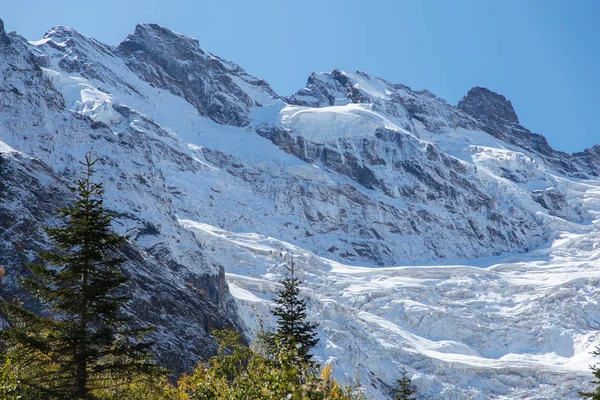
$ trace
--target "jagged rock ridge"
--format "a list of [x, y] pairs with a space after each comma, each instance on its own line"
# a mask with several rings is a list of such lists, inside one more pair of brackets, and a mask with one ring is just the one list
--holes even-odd
[[575, 177], [586, 178], [596, 176], [600, 173], [600, 165], [598, 161], [598, 147], [596, 146], [583, 152], [571, 155], [552, 149], [543, 135], [536, 134], [521, 126], [511, 103], [505, 97], [485, 88], [473, 87], [458, 104], [458, 108], [471, 116], [481, 123], [481, 129], [488, 133], [505, 141], [520, 147], [540, 156], [545, 162], [560, 172]]
[[238, 126], [244, 126], [250, 124], [249, 109], [255, 106], [261, 106], [263, 102], [272, 100], [276, 95], [265, 81], [249, 75], [237, 65], [219, 58], [201, 49], [197, 40], [188, 38], [155, 24], [141, 24], [117, 47], [125, 56], [129, 67], [145, 80], [184, 98], [196, 107], [202, 115], [208, 116], [216, 122]]

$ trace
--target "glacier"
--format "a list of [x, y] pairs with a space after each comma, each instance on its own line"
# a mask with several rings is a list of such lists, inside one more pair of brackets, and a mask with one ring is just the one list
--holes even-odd
[[69, 200], [67, 185], [77, 173], [76, 163], [91, 147], [101, 159], [97, 175], [106, 185], [107, 206], [116, 213], [115, 230], [132, 238], [126, 255], [135, 300], [127, 310], [141, 322], [156, 325], [159, 360], [176, 371], [189, 370], [199, 357], [207, 357], [216, 349], [208, 332], [217, 326], [242, 329], [250, 342], [262, 323], [272, 327], [269, 307], [291, 256], [299, 267], [312, 320], [319, 322], [320, 343], [315, 353], [322, 363], [331, 363], [340, 380], [359, 378], [374, 399], [387, 398], [404, 365], [424, 398], [457, 399], [567, 399], [589, 386], [600, 318], [599, 279], [600, 146], [570, 155], [551, 149], [543, 137], [521, 126], [509, 100], [484, 88], [473, 88], [456, 107], [425, 90], [419, 91], [360, 72], [335, 71], [311, 74], [305, 87], [290, 97], [278, 96], [264, 80], [251, 76], [240, 67], [201, 48], [198, 41], [155, 24], [140, 24], [118, 47], [108, 46], [67, 27], [54, 27], [40, 40], [28, 41], [15, 33], [6, 33], [0, 23], [0, 186], [0, 263], [8, 268], [0, 293], [1, 298], [26, 297], [14, 279], [26, 272], [25, 262], [35, 260], [35, 251], [49, 246], [39, 227], [56, 223], [52, 210]]

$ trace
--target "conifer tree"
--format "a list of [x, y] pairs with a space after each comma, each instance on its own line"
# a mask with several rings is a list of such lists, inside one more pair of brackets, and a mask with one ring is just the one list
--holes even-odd
[[50, 316], [39, 316], [25, 310], [17, 303], [3, 303], [2, 308], [12, 326], [1, 333], [6, 346], [5, 361], [9, 359], [10, 373], [18, 377], [20, 383], [27, 391], [45, 399], [96, 399], [99, 392], [123, 384], [128, 384], [137, 377], [159, 374], [163, 372], [152, 362], [148, 352], [152, 344], [143, 340], [150, 328], [132, 328], [130, 318], [121, 315], [121, 307], [130, 299], [122, 293], [127, 279], [120, 270], [124, 260], [117, 254], [127, 239], [113, 232], [110, 227], [113, 216], [105, 211], [103, 204], [103, 184], [92, 182], [93, 168], [97, 161], [90, 152], [82, 163], [86, 171], [71, 189], [75, 195], [75, 204], [59, 210], [59, 215], [64, 222], [62, 227], [44, 229], [57, 250], [39, 253], [42, 262], [30, 265], [33, 277], [21, 280], [21, 285], [50, 309]]
[[[591, 382], [596, 385], [594, 392], [581, 392], [579, 393], [582, 397], [593, 400], [600, 400], [600, 369], [594, 366], [590, 366], [593, 373], [595, 379]], [[600, 347], [597, 347], [595, 351], [591, 353], [596, 356], [600, 356]]]
[[403, 368], [402, 373], [402, 377], [397, 380], [398, 387], [393, 390], [394, 396], [394, 400], [415, 400], [414, 396], [417, 392], [415, 385], [412, 383], [411, 379], [407, 376], [407, 372], [405, 368]]
[[306, 361], [310, 361], [312, 357], [311, 350], [319, 341], [316, 330], [317, 324], [310, 323], [307, 319], [305, 300], [300, 297], [300, 291], [299, 287], [302, 281], [295, 276], [294, 262], [292, 253], [290, 265], [286, 267], [289, 275], [280, 282], [284, 287], [278, 292], [278, 297], [274, 300], [277, 305], [271, 312], [277, 319], [277, 330], [274, 336], [278, 340], [291, 346], [295, 346], [299, 355]]

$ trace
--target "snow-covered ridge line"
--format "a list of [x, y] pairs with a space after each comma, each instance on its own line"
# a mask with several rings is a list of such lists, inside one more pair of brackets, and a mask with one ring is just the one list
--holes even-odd
[[[118, 132], [127, 126], [123, 104], [152, 120], [180, 142], [177, 147], [203, 164], [223, 173], [223, 162], [266, 174], [266, 180], [272, 182], [272, 190], [278, 190], [279, 181], [295, 178], [326, 186], [314, 187], [320, 192], [341, 192], [347, 180], [359, 191], [348, 200], [364, 209], [364, 202], [382, 203], [375, 219], [375, 226], [355, 228], [355, 233], [349, 232], [350, 226], [337, 227], [339, 205], [327, 205], [307, 214], [304, 203], [293, 213], [300, 220], [261, 224], [261, 230], [289, 240], [299, 240], [296, 232], [287, 229], [290, 223], [304, 231], [304, 237], [323, 255], [327, 250], [336, 258], [382, 265], [402, 259], [425, 261], [432, 258], [473, 257], [482, 252], [495, 253], [539, 244], [547, 235], [542, 226], [532, 227], [529, 234], [518, 233], [511, 238], [503, 231], [502, 222], [488, 222], [484, 219], [459, 220], [453, 217], [449, 226], [468, 235], [482, 235], [482, 241], [473, 245], [448, 247], [448, 240], [435, 240], [420, 235], [417, 226], [440, 225], [438, 208], [454, 208], [440, 191], [463, 198], [468, 208], [488, 213], [497, 200], [485, 193], [479, 193], [473, 185], [465, 191], [474, 173], [467, 156], [464, 168], [441, 153], [447, 168], [452, 164], [451, 175], [434, 167], [441, 152], [414, 137], [428, 134], [419, 121], [410, 121], [415, 133], [409, 132], [394, 122], [399, 118], [382, 115], [367, 105], [348, 104], [324, 109], [288, 106], [276, 99], [268, 105], [256, 105], [248, 115], [254, 118], [253, 127], [279, 130], [274, 133], [286, 132], [313, 147], [321, 161], [302, 156], [292, 148], [277, 146], [293, 156], [287, 155], [258, 136], [241, 129], [209, 123], [197, 108], [175, 94], [172, 87], [168, 92], [151, 85], [131, 70], [129, 58], [123, 59], [117, 50], [88, 43], [88, 39], [76, 33], [58, 29], [47, 34], [69, 45], [58, 50], [49, 41], [33, 48], [45, 65], [45, 70], [72, 110], [109, 125]], [[161, 27], [139, 26], [131, 41], [137, 43], [147, 36], [155, 43], [163, 33], [167, 44], [174, 41], [178, 52], [184, 51], [186, 43], [201, 56], [205, 54], [195, 43]], [[239, 218], [226, 214], [220, 224], [239, 224]], [[253, 203], [263, 209], [260, 214], [274, 213], [260, 204], [262, 195], [258, 193]], [[408, 201], [420, 209], [410, 216], [403, 209]], [[331, 241], [316, 240], [315, 234], [331, 232]], [[316, 224], [318, 213], [326, 216], [324, 227]], [[425, 205], [422, 200], [440, 198], [435, 205]], [[396, 136], [380, 131], [382, 129], [397, 131]], [[147, 58], [146, 52], [138, 49], [134, 53]], [[235, 230], [256, 224], [249, 221]], [[519, 211], [514, 214], [521, 220], [526, 217]], [[134, 118], [129, 124], [139, 130]], [[214, 218], [213, 214], [201, 212], [207, 217]], [[144, 68], [154, 65], [150, 59]], [[230, 162], [222, 158], [234, 156]], [[220, 182], [231, 178], [220, 177]]]

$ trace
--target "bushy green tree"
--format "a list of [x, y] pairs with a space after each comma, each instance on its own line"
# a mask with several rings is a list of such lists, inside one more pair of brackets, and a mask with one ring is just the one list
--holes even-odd
[[120, 308], [130, 299], [122, 293], [127, 279], [120, 270], [124, 261], [118, 254], [127, 239], [111, 231], [112, 216], [103, 207], [103, 185], [92, 181], [96, 161], [91, 152], [82, 164], [85, 168], [84, 176], [71, 189], [75, 195], [74, 205], [59, 210], [59, 215], [64, 222], [62, 227], [47, 228], [46, 232], [57, 250], [39, 253], [43, 262], [30, 265], [33, 277], [21, 280], [21, 285], [50, 309], [50, 315], [39, 316], [25, 310], [18, 303], [4, 302], [1, 307], [12, 326], [1, 333], [6, 345], [5, 359], [10, 359], [10, 364], [4, 363], [6, 375], [17, 380], [20, 386], [40, 398], [51, 399], [97, 399], [100, 392], [114, 389], [146, 376], [161, 374], [161, 370], [152, 362], [149, 352], [151, 343], [144, 340], [149, 328], [131, 328], [131, 318], [123, 316]]
[[277, 318], [277, 330], [272, 336], [272, 340], [276, 339], [281, 343], [296, 348], [299, 355], [306, 361], [311, 360], [312, 356], [310, 352], [316, 345], [319, 340], [317, 337], [317, 325], [308, 321], [306, 311], [306, 303], [304, 299], [300, 297], [300, 286], [302, 282], [295, 274], [294, 260], [292, 255], [290, 265], [286, 267], [289, 275], [280, 282], [283, 286], [274, 302], [278, 305], [272, 310], [272, 314]]
[[331, 376], [331, 367], [326, 367], [321, 373], [315, 364], [305, 361], [295, 349], [275, 338], [275, 345], [267, 345], [260, 338], [252, 349], [241, 344], [239, 334], [231, 331], [216, 332], [217, 340], [220, 344], [219, 353], [208, 362], [199, 364], [193, 374], [183, 376], [179, 381], [177, 398], [184, 400], [274, 400], [279, 399], [302, 400], [357, 400], [365, 398], [357, 385], [340, 385]]

